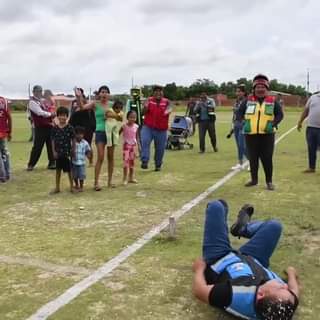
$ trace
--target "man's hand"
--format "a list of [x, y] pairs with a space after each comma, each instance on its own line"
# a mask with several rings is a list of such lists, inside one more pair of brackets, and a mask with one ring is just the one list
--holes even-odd
[[53, 156], [56, 161], [58, 158], [58, 154], [54, 149], [53, 152]]
[[288, 276], [291, 275], [297, 277], [297, 273], [296, 269], [292, 266], [289, 266], [285, 271], [285, 272]]
[[302, 123], [300, 122], [298, 122], [297, 126], [297, 130], [300, 132], [302, 128]]
[[295, 268], [291, 266], [289, 266], [285, 271], [288, 277], [288, 286], [291, 291], [297, 296], [295, 297], [299, 297], [299, 292], [300, 290], [298, 280], [297, 272]]
[[77, 97], [81, 97], [82, 96], [82, 92], [80, 90], [80, 88], [79, 90], [76, 86], [74, 89], [75, 96]]
[[198, 272], [202, 271], [203, 273], [206, 268], [206, 264], [202, 258], [199, 258], [194, 261], [192, 269], [193, 269], [193, 272], [197, 272], [200, 271]]

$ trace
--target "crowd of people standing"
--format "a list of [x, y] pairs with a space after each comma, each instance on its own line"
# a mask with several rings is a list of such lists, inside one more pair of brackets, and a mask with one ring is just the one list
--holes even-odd
[[[119, 144], [119, 134], [123, 134], [123, 183], [137, 183], [134, 172], [135, 160], [139, 154], [142, 169], [149, 169], [150, 147], [154, 141], [154, 171], [161, 171], [166, 147], [169, 127], [169, 118], [172, 110], [170, 101], [164, 97], [162, 86], [155, 86], [151, 95], [143, 104], [138, 90], [132, 88], [131, 96], [125, 107], [121, 101], [110, 101], [110, 91], [108, 86], [101, 86], [97, 92], [96, 99], [88, 101], [83, 89], [75, 88], [75, 98], [70, 108], [66, 110], [56, 110], [53, 96], [50, 90], [43, 91], [41, 86], [35, 85], [27, 109], [32, 129], [31, 139], [33, 143], [27, 167], [27, 171], [32, 171], [36, 166], [45, 144], [47, 152], [48, 162], [47, 168], [56, 170], [65, 169], [60, 163], [55, 144], [58, 136], [56, 130], [64, 128], [64, 121], [60, 121], [62, 111], [64, 117], [68, 111], [66, 122], [72, 129], [73, 134], [68, 137], [71, 141], [69, 145], [70, 149], [67, 153], [71, 169], [76, 150], [76, 137], [75, 130], [83, 136], [83, 140], [87, 143], [84, 156], [88, 158], [89, 166], [93, 166], [93, 160], [95, 156], [94, 173], [94, 188], [97, 192], [101, 190], [100, 180], [101, 170], [106, 154], [108, 171], [107, 187], [115, 188], [113, 181], [115, 147]], [[283, 102], [281, 98], [268, 95], [269, 81], [265, 75], [259, 74], [253, 79], [253, 86], [251, 95], [247, 92], [245, 86], [240, 84], [236, 90], [237, 99], [233, 109], [232, 128], [227, 137], [234, 135], [237, 149], [238, 164], [232, 167], [233, 170], [244, 169], [248, 158], [251, 178], [246, 187], [258, 185], [258, 175], [259, 161], [261, 161], [265, 174], [266, 185], [268, 190], [274, 190], [273, 178], [273, 156], [275, 136], [275, 132], [283, 117]], [[208, 132], [213, 151], [218, 152], [215, 124], [216, 120], [216, 105], [214, 99], [208, 97], [206, 92], [201, 92], [199, 99], [192, 98], [188, 104], [186, 115], [192, 119], [193, 127], [198, 127], [199, 135], [199, 153], [206, 153], [206, 133]], [[309, 166], [305, 172], [315, 172], [317, 150], [320, 143], [319, 131], [319, 94], [315, 94], [309, 99], [298, 124], [299, 131], [304, 119], [308, 116], [307, 135]], [[10, 176], [10, 159], [6, 141], [11, 140], [12, 122], [7, 100], [1, 97], [0, 104], [1, 111], [0, 124], [0, 145], [1, 149], [0, 166], [1, 181], [8, 180]], [[83, 189], [83, 180], [77, 178], [72, 185], [72, 189]], [[92, 138], [95, 137], [96, 153], [93, 157]], [[60, 186], [56, 185], [55, 191], [59, 190]], [[79, 177], [85, 177], [84, 171]]]

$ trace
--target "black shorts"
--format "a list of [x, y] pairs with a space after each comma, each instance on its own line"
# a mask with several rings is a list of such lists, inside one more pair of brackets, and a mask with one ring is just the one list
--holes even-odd
[[56, 160], [56, 169], [59, 170], [63, 170], [63, 172], [71, 172], [71, 160], [67, 157], [61, 157]]

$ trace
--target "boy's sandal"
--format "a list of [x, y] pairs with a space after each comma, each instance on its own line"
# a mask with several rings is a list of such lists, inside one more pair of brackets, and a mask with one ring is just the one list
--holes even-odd
[[133, 180], [129, 180], [128, 182], [133, 184], [137, 184], [139, 182], [135, 179], [131, 179]]
[[102, 189], [100, 186], [96, 185], [95, 187], [94, 185], [94, 190], [97, 191], [101, 191]]

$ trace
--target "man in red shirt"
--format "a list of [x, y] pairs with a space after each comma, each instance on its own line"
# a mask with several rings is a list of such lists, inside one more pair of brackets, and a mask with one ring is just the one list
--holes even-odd
[[11, 141], [12, 120], [9, 107], [6, 99], [0, 96], [0, 182], [4, 182], [10, 179], [10, 159], [9, 152], [7, 146], [7, 141]]
[[148, 164], [150, 157], [150, 145], [153, 139], [154, 140], [155, 150], [155, 171], [160, 171], [165, 150], [167, 139], [167, 134], [169, 118], [169, 115], [171, 111], [170, 104], [169, 100], [163, 97], [163, 90], [161, 86], [154, 86], [153, 91], [153, 96], [149, 97], [145, 104], [143, 112], [144, 112], [144, 124], [141, 130], [141, 169], [148, 169]]

